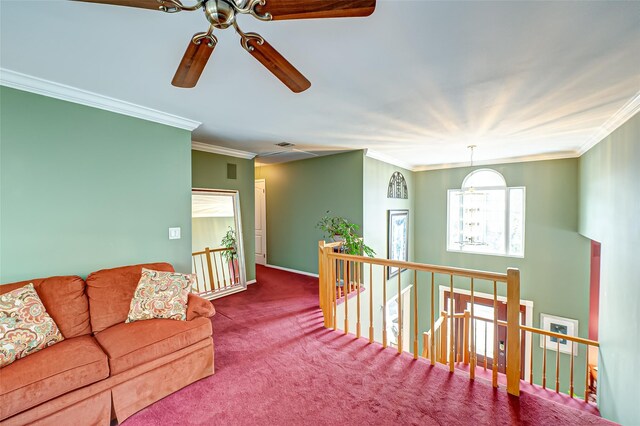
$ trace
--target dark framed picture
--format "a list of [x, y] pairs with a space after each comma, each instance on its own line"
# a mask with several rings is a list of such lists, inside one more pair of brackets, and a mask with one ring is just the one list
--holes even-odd
[[[409, 210], [388, 210], [388, 259], [395, 260], [408, 261]], [[387, 275], [388, 279], [396, 275], [401, 272], [398, 267], [389, 267]]]

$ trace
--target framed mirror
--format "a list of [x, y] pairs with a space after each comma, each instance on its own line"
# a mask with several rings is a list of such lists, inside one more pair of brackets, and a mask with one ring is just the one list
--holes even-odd
[[234, 190], [193, 189], [192, 194], [192, 271], [196, 276], [196, 283], [192, 291], [209, 300], [246, 290], [246, 274], [239, 192]]

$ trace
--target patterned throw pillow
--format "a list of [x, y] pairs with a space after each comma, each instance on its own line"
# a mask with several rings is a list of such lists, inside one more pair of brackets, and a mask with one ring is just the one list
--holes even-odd
[[173, 272], [156, 271], [143, 268], [142, 275], [134, 294], [126, 323], [142, 320], [157, 318], [163, 319], [186, 320], [187, 301], [190, 290], [195, 281], [195, 274], [184, 274]]
[[65, 339], [56, 324], [46, 311], [32, 283], [4, 294], [0, 295], [0, 367], [6, 366], [19, 359], [48, 347]]

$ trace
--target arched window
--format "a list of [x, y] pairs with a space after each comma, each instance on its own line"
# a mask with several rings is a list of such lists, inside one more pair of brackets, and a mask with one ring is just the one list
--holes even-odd
[[525, 187], [508, 187], [504, 178], [499, 172], [491, 169], [478, 169], [468, 174], [463, 181], [460, 189], [453, 189], [448, 191], [447, 251], [475, 253], [522, 257], [524, 256], [524, 241]]

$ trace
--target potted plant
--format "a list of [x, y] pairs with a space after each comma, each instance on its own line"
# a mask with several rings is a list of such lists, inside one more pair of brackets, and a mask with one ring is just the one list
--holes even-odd
[[237, 244], [235, 231], [230, 227], [229, 228], [223, 237], [221, 241], [221, 246], [230, 250], [221, 251], [221, 257], [226, 260], [229, 268], [230, 276], [233, 277], [233, 283], [235, 284], [239, 282], [239, 270], [237, 250]]
[[358, 255], [366, 255], [370, 257], [374, 257], [376, 253], [372, 248], [363, 243], [363, 239], [358, 234], [359, 226], [342, 217], [336, 216], [330, 216], [330, 211], [327, 211], [317, 224], [316, 227], [323, 231], [325, 239], [330, 238], [334, 241], [339, 241], [343, 242], [343, 251], [345, 254]]

